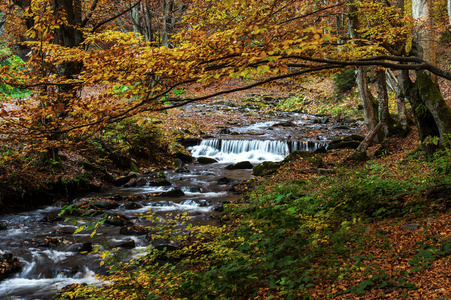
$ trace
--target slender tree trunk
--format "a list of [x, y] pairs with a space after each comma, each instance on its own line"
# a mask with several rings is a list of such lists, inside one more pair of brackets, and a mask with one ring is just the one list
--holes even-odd
[[368, 131], [374, 128], [377, 122], [374, 108], [374, 104], [373, 97], [370, 92], [368, 88], [367, 77], [367, 73], [366, 68], [360, 67], [356, 69], [356, 81], [360, 98], [364, 109], [364, 120], [366, 124]]
[[393, 126], [393, 121], [390, 115], [389, 110], [388, 101], [388, 97], [386, 81], [385, 70], [377, 70], [377, 79], [378, 99], [378, 103], [379, 107], [378, 110], [379, 116], [379, 120], [383, 125], [382, 129], [385, 135], [388, 136]]
[[169, 36], [168, 38], [169, 24], [170, 20], [169, 19], [169, 1], [171, 0], [165, 0], [161, 1], [162, 20], [161, 31], [161, 42], [162, 46], [169, 47]]
[[[371, 130], [376, 124], [376, 116], [373, 103], [373, 98], [368, 88], [366, 70], [364, 67], [357, 67], [356, 70], [356, 81], [359, 94], [363, 107], [364, 111], [364, 119], [368, 130]], [[354, 5], [353, 6], [354, 1], [349, 1], [351, 2], [348, 9], [349, 15], [349, 35], [352, 39], [358, 38], [358, 34], [357, 30], [359, 27], [359, 22], [356, 9]]]
[[407, 130], [408, 126], [407, 121], [407, 115], [405, 102], [406, 94], [405, 95], [406, 89], [406, 84], [409, 75], [408, 70], [400, 70], [399, 73], [398, 78], [398, 82], [399, 90], [397, 93], [397, 101], [398, 117], [398, 121], [399, 125], [403, 131]]

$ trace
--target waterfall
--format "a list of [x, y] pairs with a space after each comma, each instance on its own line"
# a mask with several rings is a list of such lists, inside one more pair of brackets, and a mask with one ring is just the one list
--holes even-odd
[[248, 160], [250, 161], [259, 162], [268, 160], [271, 161], [278, 161], [282, 160], [290, 153], [297, 150], [314, 151], [320, 146], [325, 146], [326, 144], [307, 141], [290, 141], [268, 140], [234, 140], [212, 139], [202, 140], [201, 145], [195, 146], [190, 148], [191, 152], [194, 157], [199, 157], [201, 156], [214, 158], [221, 162], [235, 162]]

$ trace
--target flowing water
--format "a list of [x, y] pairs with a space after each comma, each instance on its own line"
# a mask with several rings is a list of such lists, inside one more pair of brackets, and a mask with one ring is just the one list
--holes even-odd
[[[227, 165], [242, 161], [249, 161], [254, 165], [264, 161], [279, 161], [295, 150], [306, 150], [311, 151], [327, 145], [327, 138], [318, 135], [315, 140], [302, 140], [302, 132], [309, 128], [316, 128], [313, 120], [317, 117], [295, 114], [290, 116], [294, 126], [289, 128], [281, 128], [275, 125], [281, 120], [257, 123], [247, 126], [231, 127], [231, 131], [239, 131], [240, 135], [221, 135], [217, 138], [204, 140], [198, 145], [188, 148], [194, 157], [204, 156], [216, 159], [217, 163], [202, 165], [197, 163], [189, 164], [178, 170], [165, 171], [166, 179], [170, 182], [170, 186], [155, 186], [148, 183], [140, 187], [127, 188], [123, 187], [112, 188], [100, 194], [85, 196], [117, 199], [121, 206], [108, 209], [109, 213], [120, 213], [129, 218], [131, 224], [149, 226], [153, 225], [140, 215], [150, 210], [164, 218], [169, 213], [177, 214], [185, 212], [191, 217], [190, 223], [199, 224], [216, 224], [217, 209], [225, 202], [235, 200], [241, 197], [229, 191], [234, 184], [252, 178], [251, 170], [227, 170]], [[60, 210], [59, 206], [50, 206], [41, 209], [15, 214], [1, 216], [0, 220], [5, 221], [8, 229], [0, 232], [0, 248], [2, 253], [11, 253], [23, 263], [23, 270], [0, 282], [0, 299], [51, 299], [56, 290], [73, 283], [85, 283], [100, 284], [93, 274], [106, 272], [99, 265], [99, 257], [95, 255], [80, 254], [80, 248], [90, 242], [89, 232], [72, 233], [86, 220], [80, 219], [73, 225], [55, 217]], [[128, 257], [139, 256], [140, 250], [144, 249], [151, 243], [146, 235], [129, 235], [119, 234], [120, 226], [104, 225], [99, 232], [99, 236], [92, 242], [108, 247], [120, 247]], [[159, 197], [156, 195], [178, 189], [182, 191], [178, 196]], [[147, 181], [151, 181], [150, 175], [142, 175]], [[345, 133], [353, 133], [359, 129], [355, 128]], [[334, 134], [343, 133], [337, 129]]]

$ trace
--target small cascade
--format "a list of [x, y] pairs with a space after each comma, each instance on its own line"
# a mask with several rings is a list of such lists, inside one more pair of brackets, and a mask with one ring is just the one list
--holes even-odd
[[247, 160], [256, 162], [261, 161], [278, 161], [282, 160], [290, 153], [297, 150], [314, 151], [321, 146], [327, 146], [327, 143], [317, 143], [309, 141], [291, 141], [269, 140], [236, 140], [214, 139], [208, 139], [202, 141], [200, 145], [196, 146], [190, 148], [191, 152], [194, 157], [199, 157], [201, 156], [214, 158], [221, 162], [234, 162]]

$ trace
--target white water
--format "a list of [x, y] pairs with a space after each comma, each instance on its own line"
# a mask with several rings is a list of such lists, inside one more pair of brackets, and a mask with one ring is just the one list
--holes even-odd
[[213, 158], [222, 163], [234, 163], [242, 161], [248, 161], [256, 163], [264, 161], [281, 161], [291, 152], [298, 150], [314, 151], [321, 145], [311, 142], [258, 140], [231, 140], [210, 139], [206, 140], [203, 140], [200, 145], [191, 147], [190, 149], [193, 157], [206, 157]]
[[59, 275], [53, 278], [27, 278], [23, 277], [23, 273], [29, 273], [35, 266], [34, 262], [25, 266], [23, 272], [19, 274], [16, 278], [7, 279], [1, 282], [0, 289], [0, 298], [3, 299], [22, 300], [35, 299], [50, 299], [51, 291], [63, 288], [67, 285], [76, 283], [77, 284], [85, 283], [90, 284], [97, 284], [101, 282], [95, 278], [93, 272], [87, 268], [79, 272], [74, 276], [68, 277], [62, 274]]

